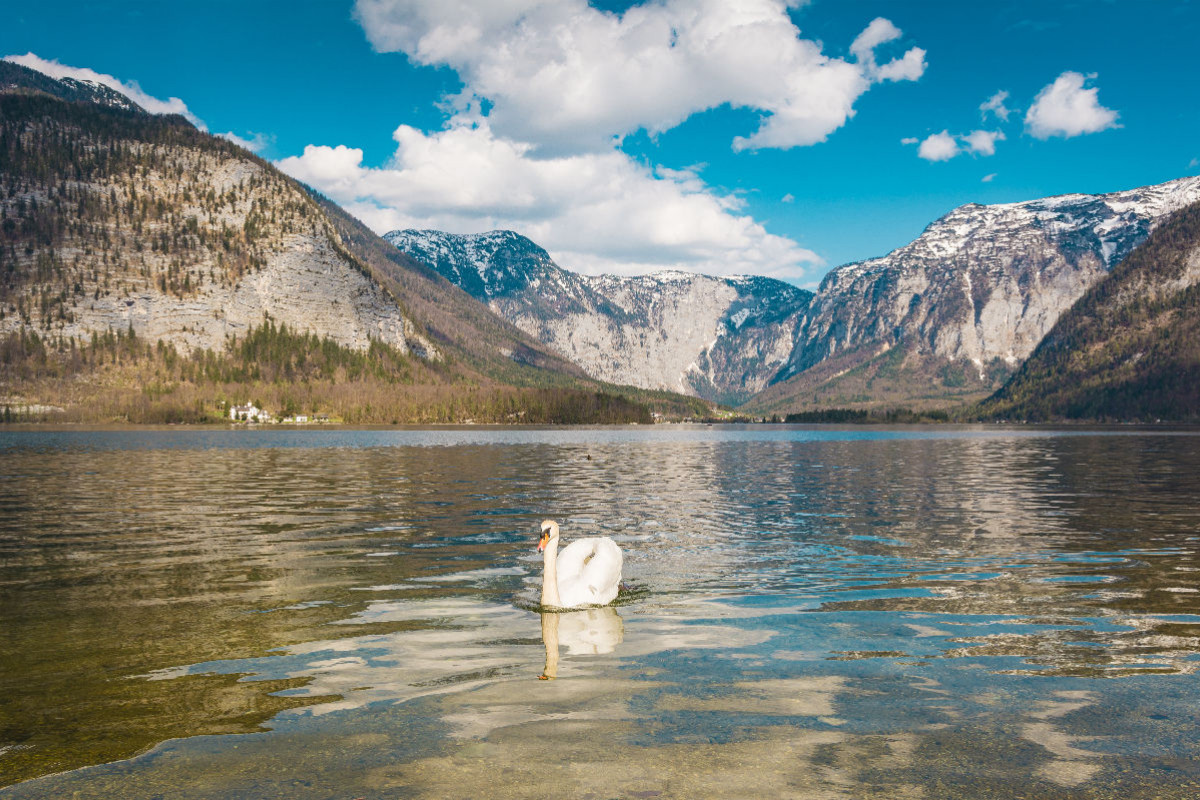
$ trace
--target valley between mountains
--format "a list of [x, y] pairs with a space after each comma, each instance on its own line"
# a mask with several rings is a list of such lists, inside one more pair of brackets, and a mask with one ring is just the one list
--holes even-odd
[[[870, 415], [898, 409], [957, 418], [1144, 419], [1196, 420], [1195, 286], [1200, 280], [1200, 235], [1193, 221], [1200, 199], [1200, 177], [1097, 195], [1074, 194], [999, 205], [967, 204], [932, 222], [916, 240], [884, 256], [838, 267], [812, 292], [764, 276], [712, 277], [677, 270], [633, 277], [579, 275], [520, 233], [396, 230], [379, 237], [331, 202], [236, 145], [199, 131], [181, 117], [149, 115], [108, 87], [46, 76], [4, 61], [0, 66], [0, 402], [6, 418], [149, 422], [223, 420], [232, 405], [253, 401], [282, 415], [323, 414], [345, 422], [612, 422], [715, 415], [714, 403], [765, 419], [838, 410]], [[1084, 398], [1061, 384], [1075, 373], [1086, 374]]]

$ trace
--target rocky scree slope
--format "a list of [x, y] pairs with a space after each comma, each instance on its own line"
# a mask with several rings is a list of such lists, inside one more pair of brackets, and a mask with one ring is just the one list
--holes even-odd
[[981, 398], [998, 388], [1034, 349], [1062, 314], [1172, 213], [1200, 199], [1200, 178], [1190, 177], [1152, 186], [1100, 195], [1072, 194], [1019, 203], [961, 206], [930, 225], [918, 239], [888, 255], [836, 268], [825, 278], [800, 328], [789, 361], [771, 386], [747, 406], [758, 411], [789, 411], [832, 406], [877, 405], [884, 402], [923, 407]]
[[525, 237], [507, 230], [465, 236], [430, 230], [397, 230], [383, 236], [401, 251], [428, 265], [512, 323], [600, 380], [685, 393], [719, 402], [739, 404], [764, 387], [789, 357], [798, 326], [812, 293], [770, 278], [748, 277], [718, 278], [673, 271], [638, 277], [584, 276], [559, 267], [544, 250]]

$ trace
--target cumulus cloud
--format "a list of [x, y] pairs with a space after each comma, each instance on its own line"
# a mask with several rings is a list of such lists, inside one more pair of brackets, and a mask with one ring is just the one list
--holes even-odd
[[1042, 89], [1036, 97], [1025, 118], [1026, 129], [1034, 138], [1045, 139], [1055, 136], [1067, 138], [1117, 127], [1118, 112], [1101, 106], [1098, 100], [1098, 88], [1085, 85], [1096, 78], [1095, 74], [1086, 75], [1068, 70], [1062, 73], [1055, 81]]
[[820, 43], [800, 38], [782, 0], [664, 0], [634, 6], [620, 14], [603, 12], [577, 0], [357, 0], [354, 14], [373, 46], [380, 52], [404, 52], [417, 64], [454, 68], [465, 84], [458, 108], [476, 107], [482, 98], [490, 104], [487, 119], [496, 136], [533, 144], [550, 155], [609, 149], [614, 140], [641, 128], [653, 134], [671, 129], [695, 113], [725, 105], [762, 112], [758, 129], [733, 141], [735, 149], [784, 148], [818, 143], [847, 122], [857, 99], [876, 82], [919, 79], [924, 72], [924, 50], [912, 47], [900, 57], [879, 65], [874, 50], [900, 37], [900, 32], [888, 19], [875, 19], [850, 45], [854, 61], [825, 56]]
[[875, 50], [881, 45], [899, 38], [903, 33], [888, 19], [880, 17], [873, 20], [850, 45], [850, 53], [855, 56], [856, 62], [864, 67], [870, 77], [880, 81], [917, 80], [922, 76], [926, 66], [925, 59], [926, 51], [915, 47], [908, 50], [901, 58], [895, 59], [882, 66], [876, 65]]
[[[975, 130], [967, 134], [950, 134], [947, 129], [934, 134], [921, 141], [918, 150], [918, 157], [930, 161], [947, 161], [963, 153], [970, 153], [982, 156], [990, 156], [995, 154], [995, 142], [1007, 139], [1002, 131]], [[912, 144], [918, 142], [916, 138], [909, 137], [902, 140], [902, 144]]]
[[962, 138], [969, 150], [974, 153], [984, 156], [995, 155], [995, 141], [1004, 141], [1006, 138], [1002, 131], [975, 130]]
[[236, 144], [251, 152], [258, 153], [262, 151], [266, 147], [269, 142], [269, 137], [262, 133], [251, 133], [250, 138], [245, 138], [231, 131], [227, 132], [214, 134], [219, 137], [223, 138]]
[[954, 158], [960, 151], [957, 139], [948, 133], [948, 129], [931, 135], [921, 142], [918, 151], [918, 156], [923, 159], [931, 161], [945, 161]]
[[888, 19], [880, 17], [875, 19], [855, 38], [850, 47], [850, 51], [858, 61], [874, 61], [874, 50], [880, 45], [901, 37], [901, 31]]
[[148, 112], [154, 114], [181, 114], [200, 130], [208, 130], [203, 122], [190, 111], [181, 99], [174, 97], [163, 100], [152, 96], [143, 91], [136, 81], [124, 82], [111, 75], [100, 73], [88, 68], [71, 67], [54, 60], [46, 60], [30, 52], [23, 55], [8, 55], [2, 59], [37, 71], [56, 79], [67, 78], [92, 82], [106, 86], [124, 95]]
[[1009, 92], [1001, 90], [997, 92], [978, 107], [985, 122], [989, 113], [994, 114], [1000, 121], [1007, 121], [1013, 109], [1006, 108], [1005, 103], [1009, 96]]
[[896, 81], [904, 80], [915, 81], [922, 76], [927, 65], [925, 60], [926, 50], [914, 47], [907, 51], [903, 57], [896, 59], [878, 68], [875, 74], [879, 80]]
[[459, 124], [429, 135], [404, 124], [393, 133], [398, 146], [390, 162], [379, 168], [364, 167], [360, 148], [308, 145], [302, 155], [278, 160], [279, 168], [322, 191], [379, 232], [408, 227], [473, 232], [497, 228], [515, 229], [547, 248], [562, 266], [581, 272], [637, 274], [664, 268], [681, 268], [712, 274], [755, 273], [795, 280], [803, 279], [807, 269], [824, 263], [816, 254], [787, 238], [768, 233], [763, 226], [742, 212], [738, 198], [714, 194], [693, 171], [652, 170], [618, 150], [532, 158], [532, 146], [497, 137], [485, 121], [474, 124]]

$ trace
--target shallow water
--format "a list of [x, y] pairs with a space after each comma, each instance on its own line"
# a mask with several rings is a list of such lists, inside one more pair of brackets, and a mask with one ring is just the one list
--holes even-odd
[[[475, 429], [376, 431], [0, 431], [0, 787], [0, 797], [393, 798], [428, 797], [888, 797], [1191, 798], [1200, 790], [1200, 562], [1200, 437], [1190, 433], [926, 427], [908, 429], [660, 426], [651, 428]], [[627, 586], [613, 608], [563, 614], [538, 614], [537, 522], [559, 518], [565, 538], [607, 534], [625, 550]]]

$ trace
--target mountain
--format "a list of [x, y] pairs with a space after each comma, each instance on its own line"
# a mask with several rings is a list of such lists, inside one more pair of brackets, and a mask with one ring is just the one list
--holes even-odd
[[393, 231], [383, 237], [488, 305], [491, 309], [598, 378], [647, 387], [668, 388], [743, 407], [753, 413], [784, 413], [834, 407], [906, 406], [919, 409], [942, 408], [983, 399], [1004, 384], [1063, 313], [1171, 213], [1200, 198], [1200, 178], [1186, 178], [1159, 185], [1099, 195], [1072, 194], [1018, 203], [962, 206], [929, 225], [919, 238], [889, 255], [839, 267], [826, 276], [816, 295], [766, 278], [713, 278], [672, 271], [642, 277], [582, 276], [559, 267], [543, 249], [519, 234], [502, 230], [472, 236], [413, 230]]
[[885, 256], [839, 267], [826, 276], [800, 328], [792, 354], [773, 385], [746, 406], [757, 412], [784, 412], [834, 406], [904, 405], [921, 409], [981, 399], [997, 389], [1029, 355], [1064, 312], [1148, 236], [1170, 214], [1200, 199], [1200, 178], [1191, 177], [1159, 185], [1100, 195], [1072, 194], [1019, 203], [961, 206], [928, 226], [919, 238]]
[[36, 71], [11, 62], [0, 60], [0, 93], [13, 94], [41, 94], [72, 102], [83, 102], [133, 112], [145, 112], [141, 107], [125, 95], [107, 86], [91, 81], [67, 77], [56, 79]]
[[722, 403], [739, 404], [763, 388], [788, 358], [799, 322], [813, 295], [776, 279], [756, 277], [712, 277], [676, 271], [633, 277], [580, 275], [558, 266], [544, 249], [511, 230], [462, 235], [426, 230], [397, 230], [383, 236], [398, 249], [428, 265], [518, 327], [600, 380], [686, 393]]
[[540, 421], [650, 419], [649, 406], [693, 409], [689, 401], [598, 386], [577, 367], [501, 318], [433, 271], [398, 252], [336, 206], [236, 145], [198, 130], [181, 117], [154, 115], [109, 100], [107, 87], [53, 79], [10, 63], [0, 62], [0, 359], [0, 406], [69, 406], [77, 418], [206, 419], [220, 406], [259, 397], [255, 405], [330, 411], [351, 421], [455, 421], [472, 418]]
[[1123, 421], [1200, 421], [1200, 206], [1198, 202], [1170, 216], [1136, 249], [1074, 304], [1059, 320], [1013, 378], [980, 408], [982, 416], [1037, 421], [1068, 419]]
[[0, 136], [4, 256], [0, 268], [1, 333], [24, 329], [63, 339], [88, 339], [93, 331], [133, 329], [142, 338], [172, 344], [183, 351], [223, 349], [229, 336], [241, 336], [266, 318], [356, 349], [365, 349], [372, 339], [433, 359], [439, 351], [401, 311], [394, 298], [344, 249], [313, 198], [291, 179], [237, 147], [195, 129], [182, 118], [155, 116], [108, 103], [62, 102], [51, 94], [11, 92], [1, 95]]

